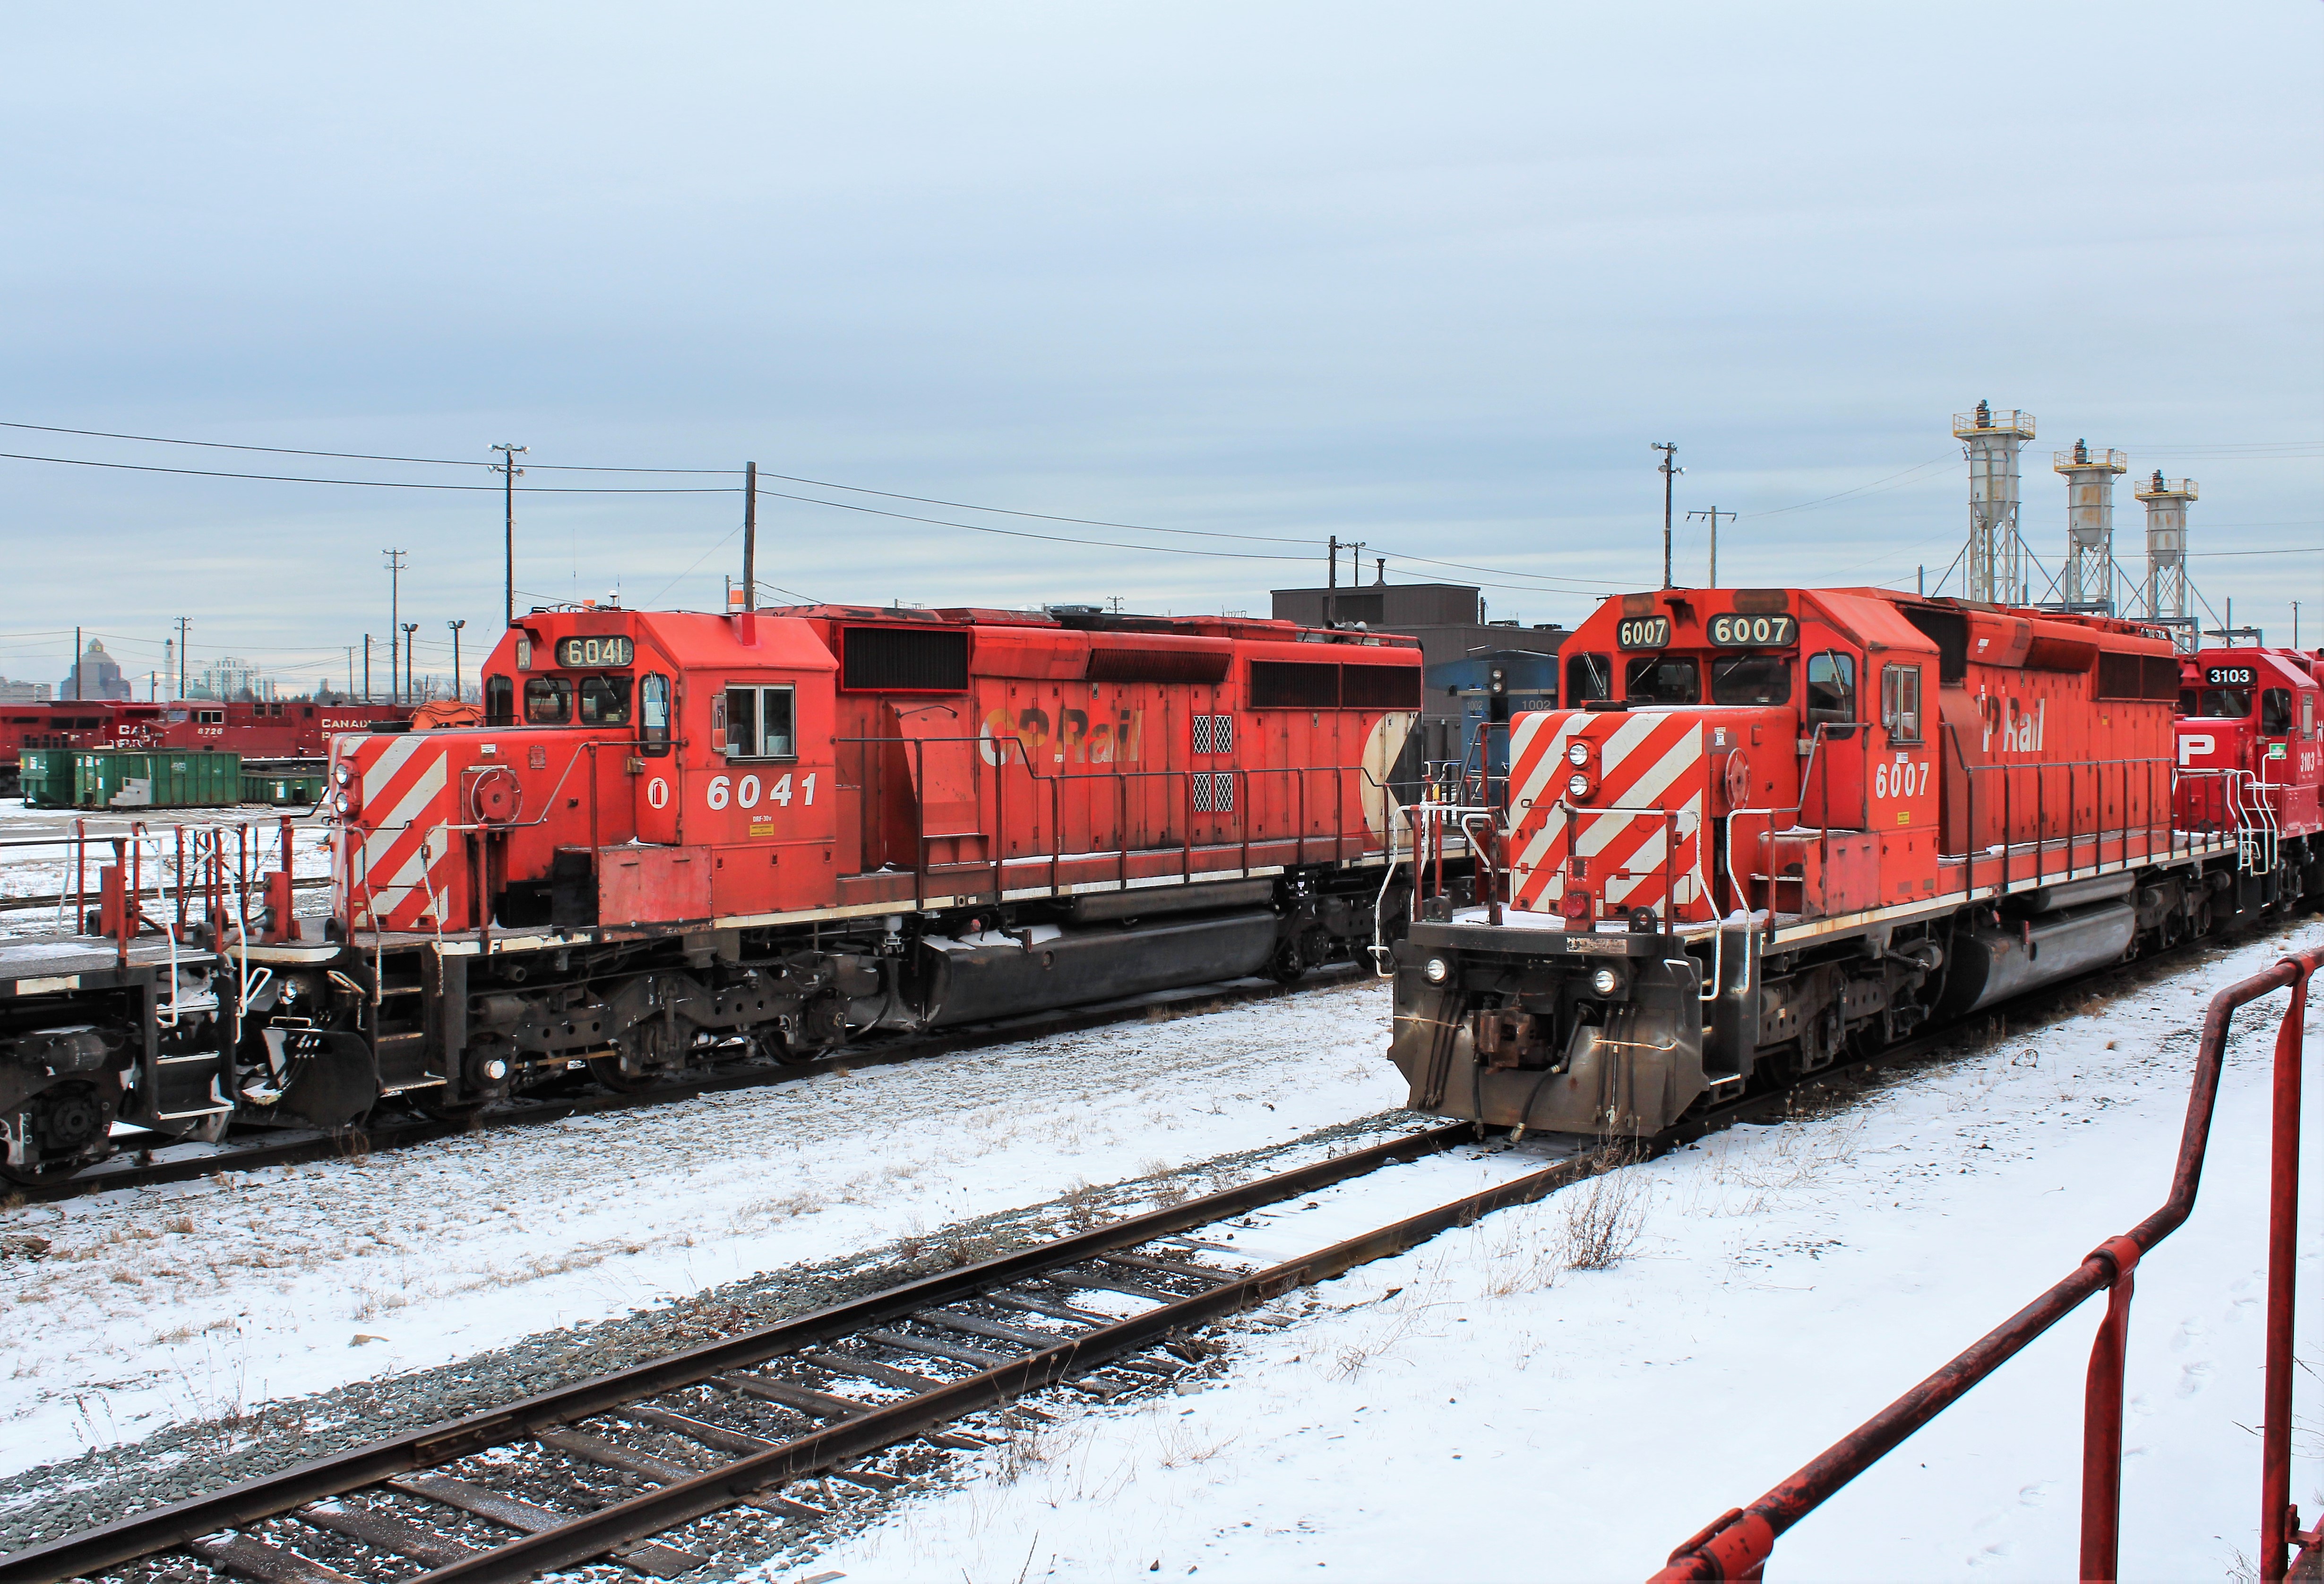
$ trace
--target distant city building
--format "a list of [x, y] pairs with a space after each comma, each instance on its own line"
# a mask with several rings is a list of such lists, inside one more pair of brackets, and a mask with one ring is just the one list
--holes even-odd
[[52, 698], [51, 685], [24, 681], [12, 681], [0, 677], [0, 703], [14, 704], [51, 702]]
[[[1569, 632], [1559, 624], [1548, 623], [1525, 628], [1513, 621], [1487, 622], [1480, 588], [1462, 584], [1363, 585], [1272, 590], [1272, 617], [1314, 626], [1359, 627], [1418, 637], [1428, 669], [1501, 651], [1553, 658]], [[1462, 719], [1468, 708], [1459, 697], [1434, 687], [1424, 695], [1421, 728], [1422, 753], [1430, 760], [1457, 760], [1462, 757]], [[1554, 696], [1526, 707], [1548, 707], [1555, 703]]]
[[251, 662], [234, 657], [225, 657], [205, 668], [188, 684], [188, 697], [229, 702], [246, 702], [276, 698], [275, 686]]
[[120, 667], [106, 651], [100, 640], [91, 640], [71, 672], [68, 674], [56, 693], [60, 700], [128, 700], [134, 697], [134, 686], [123, 677]]

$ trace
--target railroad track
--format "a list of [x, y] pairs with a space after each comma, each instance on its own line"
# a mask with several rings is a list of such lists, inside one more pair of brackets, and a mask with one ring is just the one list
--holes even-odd
[[1364, 972], [1359, 964], [1326, 964], [1293, 985], [1239, 981], [1188, 988], [1118, 1002], [1032, 1015], [931, 1035], [901, 1036], [797, 1063], [756, 1062], [622, 1093], [598, 1091], [558, 1098], [524, 1098], [488, 1109], [467, 1121], [444, 1121], [419, 1115], [395, 1116], [341, 1134], [258, 1128], [216, 1145], [180, 1144], [121, 1154], [67, 1177], [7, 1185], [29, 1200], [53, 1201], [117, 1190], [163, 1185], [216, 1174], [384, 1151], [484, 1130], [549, 1123], [575, 1116], [641, 1109], [716, 1093], [791, 1082], [819, 1076], [1096, 1028], [1166, 1011], [1181, 1014], [1269, 999], [1351, 981]]
[[115, 1584], [230, 1576], [263, 1584], [374, 1584], [524, 1579], [602, 1560], [656, 1579], [679, 1579], [720, 1560], [702, 1521], [737, 1507], [753, 1507], [770, 1524], [816, 1526], [831, 1516], [830, 1481], [883, 1490], [902, 1482], [922, 1448], [971, 1450], [991, 1443], [957, 1426], [994, 1409], [1041, 1419], [1020, 1400], [1047, 1391], [1104, 1399], [1153, 1387], [1194, 1364], [1201, 1328], [1292, 1290], [1397, 1253], [1499, 1209], [1535, 1201], [1602, 1167], [1602, 1158], [1580, 1151], [1498, 1185], [1285, 1262], [1258, 1267], [1227, 1244], [1191, 1235], [1264, 1207], [1450, 1149], [1475, 1137], [1470, 1123], [1446, 1125], [703, 1346], [540, 1396], [387, 1440], [0, 1558], [0, 1584], [41, 1584], [70, 1578]]

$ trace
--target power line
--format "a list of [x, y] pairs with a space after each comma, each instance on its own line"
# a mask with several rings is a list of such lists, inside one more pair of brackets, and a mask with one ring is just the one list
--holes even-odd
[[[6, 453], [0, 453], [0, 459], [23, 460], [94, 468], [183, 475], [360, 487], [466, 493], [503, 493], [501, 484], [471, 484], [321, 478], [303, 475], [270, 475], [217, 470], [206, 470]], [[659, 487], [525, 486], [521, 493], [612, 494], [684, 494], [739, 493], [739, 487]]]
[[[158, 444], [285, 455], [472, 468], [489, 465], [466, 459], [422, 457], [284, 447], [138, 435], [0, 420], [0, 428]], [[650, 467], [622, 467], [574, 465], [532, 465], [553, 470], [677, 474], [715, 474], [733, 473], [733, 469]]]

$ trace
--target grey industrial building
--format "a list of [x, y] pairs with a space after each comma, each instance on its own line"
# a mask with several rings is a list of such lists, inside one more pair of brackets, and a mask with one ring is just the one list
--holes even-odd
[[[1570, 631], [1555, 622], [1525, 626], [1515, 621], [1487, 622], [1480, 588], [1460, 584], [1366, 585], [1272, 590], [1272, 616], [1312, 626], [1355, 626], [1418, 637], [1425, 667], [1432, 668], [1496, 649], [1554, 655]], [[1425, 756], [1437, 760], [1460, 758], [1462, 701], [1435, 686], [1424, 692], [1422, 732]]]

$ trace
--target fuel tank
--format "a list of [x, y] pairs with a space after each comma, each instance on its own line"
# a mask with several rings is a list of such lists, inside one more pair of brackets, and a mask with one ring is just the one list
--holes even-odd
[[2063, 908], [1997, 928], [1981, 927], [1955, 934], [1948, 979], [1936, 1014], [1951, 1018], [1977, 1010], [2016, 994], [2120, 960], [2136, 934], [2136, 911], [2128, 901], [2108, 901]]
[[1011, 935], [988, 934], [965, 940], [931, 938], [922, 941], [920, 972], [927, 1027], [945, 1027], [1257, 974], [1267, 967], [1278, 944], [1278, 919], [1271, 910], [1249, 910], [1190, 920], [1131, 927], [1062, 928], [1047, 925]]

